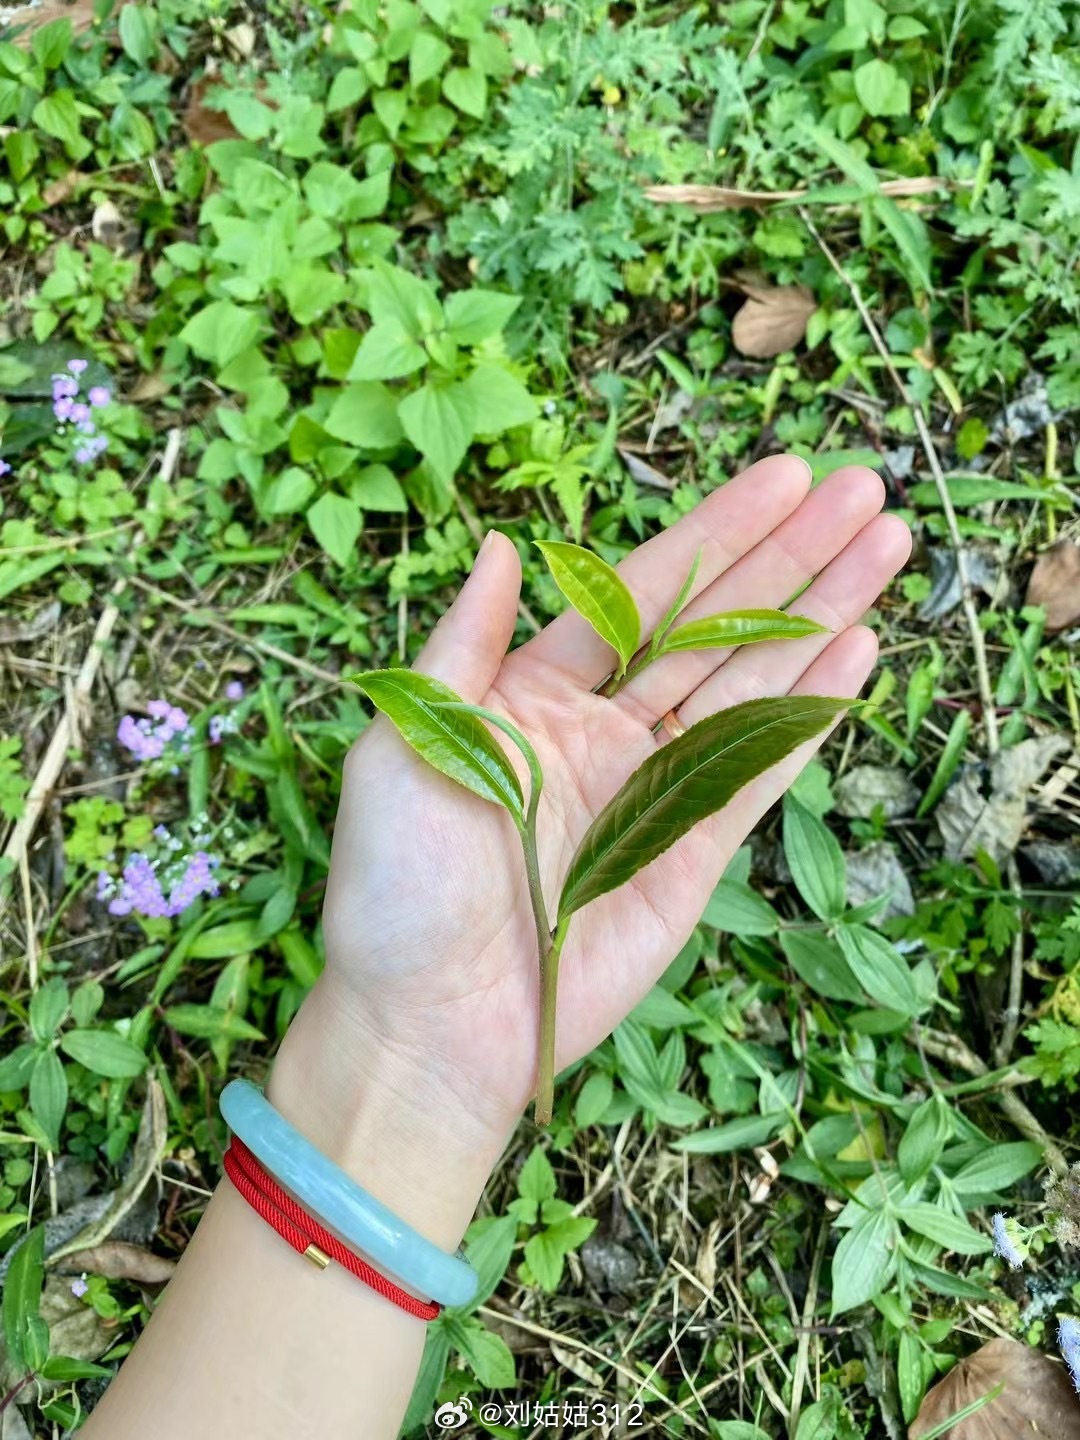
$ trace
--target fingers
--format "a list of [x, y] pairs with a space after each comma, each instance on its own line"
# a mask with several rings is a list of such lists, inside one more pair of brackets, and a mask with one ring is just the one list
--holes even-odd
[[[861, 466], [838, 470], [804, 499], [798, 509], [711, 584], [680, 616], [680, 623], [729, 610], [754, 607], [780, 607], [835, 558], [880, 510], [886, 494], [881, 479], [872, 471]], [[616, 700], [648, 725], [655, 724], [656, 719], [681, 702], [733, 655], [732, 649], [679, 653], [657, 660], [619, 692]], [[803, 648], [806, 642], [787, 642], [806, 664], [816, 652]], [[806, 614], [802, 597], [790, 607], [794, 613]]]
[[867, 644], [849, 641], [839, 650], [833, 650], [845, 633], [873, 604], [888, 581], [904, 565], [910, 553], [911, 537], [907, 526], [896, 516], [882, 515], [871, 521], [823, 571], [800, 599], [797, 610], [829, 628], [831, 634], [743, 647], [724, 665], [705, 680], [678, 708], [678, 720], [686, 727], [714, 712], [759, 696], [792, 693], [848, 694], [852, 691], [807, 687], [808, 678], [814, 676], [816, 685], [828, 671], [824, 658], [848, 655], [846, 644]]
[[482, 702], [499, 669], [514, 633], [521, 579], [520, 561], [512, 541], [492, 530], [480, 547], [472, 571], [452, 605], [437, 624], [417, 660], [415, 669], [443, 681], [470, 703]]
[[[809, 468], [796, 456], [776, 456], [762, 460], [712, 494], [673, 527], [636, 549], [617, 569], [637, 601], [642, 618], [642, 641], [647, 639], [676, 596], [699, 549], [703, 551], [693, 593], [699, 593], [764, 538], [798, 507], [810, 486]], [[548, 665], [589, 689], [610, 674], [615, 664], [615, 654], [575, 612], [569, 609], [517, 652], [521, 659]]]

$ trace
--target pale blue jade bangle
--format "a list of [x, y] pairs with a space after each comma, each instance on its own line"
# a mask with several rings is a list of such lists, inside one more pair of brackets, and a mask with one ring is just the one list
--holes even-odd
[[478, 1289], [478, 1274], [462, 1256], [448, 1254], [418, 1233], [345, 1174], [279, 1114], [256, 1086], [245, 1080], [233, 1080], [220, 1093], [220, 1111], [227, 1125], [276, 1179], [332, 1229], [370, 1260], [419, 1294], [445, 1306], [459, 1306], [471, 1300]]

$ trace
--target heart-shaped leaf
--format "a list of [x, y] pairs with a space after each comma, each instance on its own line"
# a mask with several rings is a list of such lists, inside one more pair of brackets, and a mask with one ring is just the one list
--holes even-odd
[[614, 569], [592, 551], [566, 542], [537, 542], [536, 546], [543, 554], [556, 585], [577, 612], [589, 623], [599, 636], [617, 652], [620, 662], [618, 674], [622, 673], [639, 645], [641, 624], [638, 609], [631, 594]]
[[433, 678], [411, 670], [395, 668], [361, 673], [351, 678], [379, 711], [388, 717], [404, 739], [428, 764], [474, 793], [507, 809], [519, 827], [524, 823], [524, 802], [520, 782], [504, 750], [478, 717], [465, 710], [447, 708], [465, 704], [453, 690]]
[[671, 652], [743, 645], [755, 642], [802, 638], [810, 635], [827, 633], [827, 628], [805, 617], [770, 609], [748, 609], [722, 613], [686, 623], [668, 634], [660, 648], [660, 655]]
[[738, 790], [826, 728], [852, 701], [831, 697], [802, 696], [755, 699], [706, 718], [649, 757], [596, 818], [579, 845], [566, 878], [559, 903], [559, 924], [591, 900], [623, 884], [702, 820], [723, 808]]

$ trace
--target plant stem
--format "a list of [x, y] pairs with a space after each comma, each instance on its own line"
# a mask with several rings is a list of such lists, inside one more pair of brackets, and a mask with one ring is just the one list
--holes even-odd
[[552, 1116], [555, 1067], [555, 1055], [558, 973], [561, 954], [569, 924], [570, 916], [560, 921], [546, 949], [541, 949], [540, 976], [540, 1008], [538, 1076], [534, 1118], [537, 1126], [548, 1125]]
[[536, 928], [538, 947], [538, 956], [542, 975], [545, 956], [551, 945], [551, 929], [547, 914], [540, 877], [536, 837], [536, 814], [539, 791], [534, 785], [524, 826], [520, 831], [523, 849], [528, 886]]
[[655, 657], [652, 645], [646, 651], [620, 675], [614, 675], [600, 693], [606, 698], [611, 698], [631, 680], [649, 665]]

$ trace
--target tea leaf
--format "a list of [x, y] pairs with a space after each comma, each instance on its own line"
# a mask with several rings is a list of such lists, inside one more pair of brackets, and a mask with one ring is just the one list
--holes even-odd
[[599, 636], [615, 650], [620, 659], [619, 674], [623, 672], [638, 646], [640, 637], [640, 617], [633, 597], [614, 569], [592, 551], [566, 542], [537, 542], [536, 546], [543, 554], [556, 585], [578, 613], [589, 623]]
[[829, 697], [771, 697], [750, 701], [706, 718], [649, 757], [598, 816], [581, 841], [564, 883], [559, 908], [560, 924], [583, 905], [626, 882], [700, 821], [722, 809], [743, 786], [776, 764], [797, 747], [817, 735], [852, 702]]
[[782, 611], [770, 609], [747, 609], [718, 614], [687, 623], [673, 630], [662, 643], [658, 653], [662, 655], [673, 652], [742, 645], [764, 641], [802, 638], [810, 635], [828, 633], [827, 628], [803, 616], [789, 615]]
[[388, 717], [408, 744], [434, 768], [486, 800], [503, 806], [520, 826], [524, 823], [522, 787], [505, 752], [478, 717], [466, 711], [448, 708], [465, 704], [454, 691], [431, 677], [403, 668], [360, 673], [352, 678], [380, 712]]
[[652, 650], [654, 654], [660, 653], [663, 641], [685, 604], [689, 595], [699, 568], [703, 552], [703, 546], [696, 553], [690, 569], [679, 591], [665, 615], [654, 631], [652, 639]]

